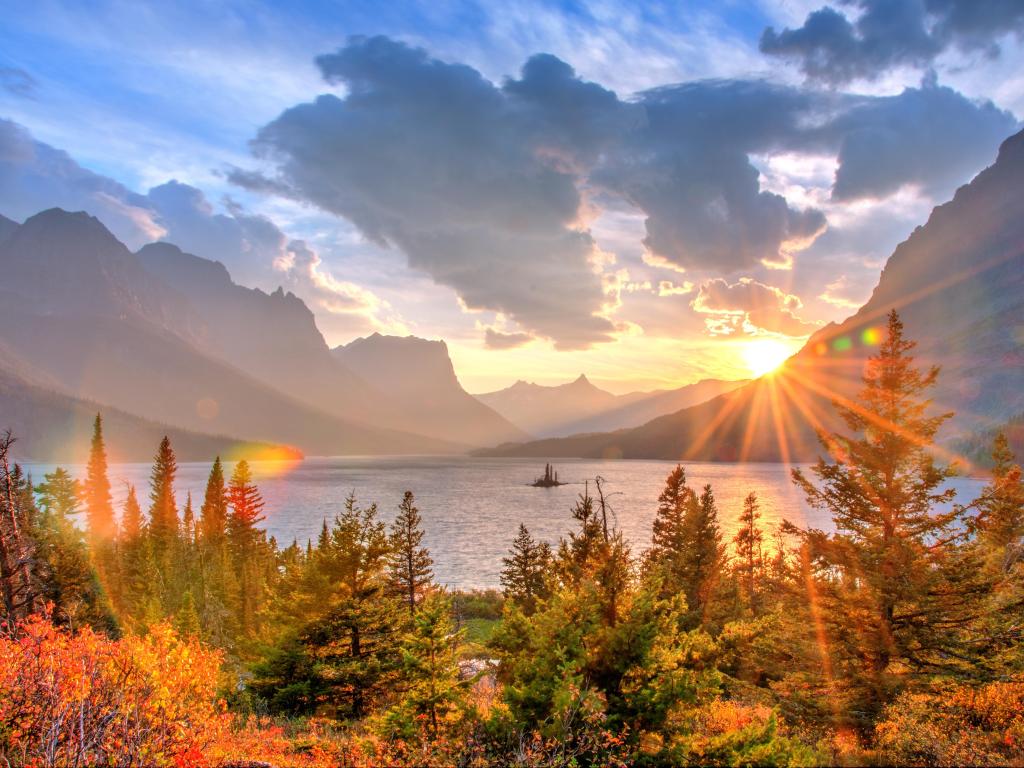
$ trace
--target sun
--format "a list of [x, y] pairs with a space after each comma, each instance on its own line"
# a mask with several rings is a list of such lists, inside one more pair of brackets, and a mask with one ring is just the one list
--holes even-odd
[[758, 377], [773, 371], [781, 365], [791, 354], [791, 349], [785, 344], [775, 339], [757, 339], [744, 342], [741, 354], [744, 361], [753, 376]]

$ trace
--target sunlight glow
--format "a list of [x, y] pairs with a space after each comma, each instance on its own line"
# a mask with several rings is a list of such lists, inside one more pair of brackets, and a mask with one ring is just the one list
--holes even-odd
[[745, 343], [741, 353], [744, 361], [753, 376], [759, 377], [772, 371], [779, 367], [791, 354], [790, 348], [782, 342], [772, 339], [757, 339]]

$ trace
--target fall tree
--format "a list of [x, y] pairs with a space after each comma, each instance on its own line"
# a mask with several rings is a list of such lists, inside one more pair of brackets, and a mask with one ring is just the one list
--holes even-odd
[[235, 610], [239, 631], [244, 635], [252, 635], [258, 628], [258, 613], [263, 604], [266, 581], [264, 575], [264, 560], [267, 554], [265, 534], [257, 525], [265, 519], [262, 514], [264, 502], [257, 487], [253, 482], [248, 461], [242, 460], [236, 464], [227, 489], [226, 496], [229, 509], [227, 528], [229, 546], [232, 556], [238, 588]]
[[412, 492], [406, 491], [400, 504], [398, 514], [391, 526], [389, 539], [391, 548], [388, 565], [393, 587], [407, 605], [411, 615], [415, 614], [417, 604], [423, 597], [433, 578], [432, 566], [433, 562], [429, 552], [422, 544], [424, 533], [421, 527], [421, 520]]
[[166, 436], [161, 440], [154, 462], [150, 478], [151, 484], [149, 518], [149, 533], [161, 555], [171, 550], [179, 535], [179, 524], [174, 487], [177, 469], [177, 462], [169, 440]]

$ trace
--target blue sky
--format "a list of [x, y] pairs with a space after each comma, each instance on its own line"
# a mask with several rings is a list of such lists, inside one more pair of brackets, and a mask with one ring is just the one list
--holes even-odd
[[846, 316], [869, 294], [886, 255], [941, 201], [988, 163], [1024, 113], [1020, 5], [949, 0], [860, 0], [831, 7], [821, 2], [593, 3], [504, 2], [284, 3], [44, 2], [8, 7], [0, 34], [1, 165], [0, 212], [21, 219], [47, 204], [88, 208], [133, 247], [163, 236], [205, 257], [223, 260], [239, 282], [269, 290], [281, 284], [306, 299], [332, 345], [375, 330], [447, 339], [460, 376], [472, 392], [503, 386], [520, 377], [552, 383], [586, 372], [615, 390], [685, 383], [705, 376], [742, 376], [745, 345], [768, 338], [792, 349], [819, 324]]

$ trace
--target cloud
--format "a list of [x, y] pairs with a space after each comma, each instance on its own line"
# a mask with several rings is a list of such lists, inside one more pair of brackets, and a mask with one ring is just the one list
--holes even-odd
[[[561, 122], [562, 134], [545, 129], [546, 121], [576, 80], [549, 60], [535, 60], [524, 68], [523, 79], [499, 89], [470, 67], [439, 62], [420, 50], [380, 37], [354, 38], [337, 53], [316, 58], [327, 82], [345, 85], [349, 94], [343, 99], [329, 94], [290, 109], [258, 132], [256, 151], [277, 161], [280, 177], [273, 182], [289, 186], [297, 196], [352, 221], [369, 240], [401, 248], [412, 267], [455, 289], [467, 307], [505, 312], [530, 331], [554, 340], [559, 348], [579, 348], [610, 339], [615, 326], [601, 315], [604, 299], [594, 239], [580, 222], [581, 198], [571, 166], [575, 157], [559, 154], [578, 141], [590, 149], [600, 144], [602, 130], [587, 119], [575, 126]], [[580, 82], [575, 104], [585, 111], [602, 93]], [[541, 153], [538, 136], [551, 140]]]
[[847, 201], [868, 197], [880, 198], [888, 196], [906, 185], [916, 185], [933, 198], [945, 198], [958, 185], [969, 179], [971, 174], [994, 160], [995, 152], [1001, 141], [1017, 129], [1019, 123], [1010, 113], [1000, 110], [990, 101], [973, 102], [948, 87], [937, 86], [933, 78], [926, 78], [920, 88], [907, 88], [899, 95], [861, 100], [823, 129], [829, 143], [838, 145], [838, 166], [832, 191], [832, 200]]
[[284, 255], [288, 239], [275, 223], [266, 217], [248, 212], [229, 198], [225, 201], [227, 213], [218, 213], [202, 191], [189, 185], [173, 180], [150, 189], [147, 198], [166, 234], [164, 238], [188, 252], [224, 263], [236, 281], [247, 283], [266, 283], [273, 263]]
[[36, 79], [26, 70], [16, 67], [0, 67], [0, 88], [16, 96], [27, 98], [34, 98], [38, 86]]
[[485, 348], [493, 350], [501, 350], [519, 347], [528, 343], [534, 339], [530, 334], [521, 332], [509, 333], [502, 332], [488, 326], [485, 330]]
[[899, 66], [926, 67], [951, 46], [964, 51], [980, 51], [992, 58], [1000, 56], [999, 37], [1012, 33], [1020, 37], [1024, 26], [1024, 5], [1016, 0], [996, 0], [992, 2], [977, 0], [850, 0], [845, 5], [860, 12], [855, 20], [831, 6], [825, 6], [809, 14], [801, 27], [777, 32], [769, 26], [760, 39], [761, 52], [796, 61], [808, 78], [832, 85], [840, 85], [856, 79], [872, 80]]
[[117, 237], [134, 248], [163, 236], [165, 231], [146, 197], [133, 192], [118, 182], [83, 168], [66, 153], [36, 140], [21, 125], [0, 118], [0, 212], [11, 218], [22, 220], [44, 209], [58, 207], [73, 211], [84, 210], [100, 218]]
[[710, 315], [708, 328], [717, 333], [726, 332], [730, 333], [758, 329], [794, 337], [806, 336], [818, 327], [795, 316], [795, 312], [804, 306], [799, 298], [776, 287], [763, 284], [750, 278], [742, 278], [737, 282], [731, 284], [724, 279], [718, 278], [703, 283], [691, 305], [698, 313]]
[[370, 291], [354, 283], [339, 279], [327, 269], [320, 255], [302, 240], [294, 240], [289, 242], [283, 255], [274, 262], [275, 271], [284, 275], [289, 285], [308, 300], [315, 309], [323, 310], [329, 317], [319, 314], [326, 328], [337, 333], [359, 333], [369, 331], [379, 331], [404, 335], [410, 332], [388, 302]]

